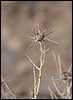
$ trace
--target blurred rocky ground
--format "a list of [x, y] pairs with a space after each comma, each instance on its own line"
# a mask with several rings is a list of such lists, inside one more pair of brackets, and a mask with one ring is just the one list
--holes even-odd
[[[53, 44], [55, 43], [47, 42], [45, 44], [47, 49], [49, 46], [50, 50], [46, 53], [46, 59], [42, 74], [41, 91], [39, 95], [40, 97], [38, 98], [46, 98], [50, 97], [47, 95], [49, 94], [48, 89], [48, 85], [50, 85], [53, 89], [53, 85], [51, 81], [51, 76], [50, 72], [53, 73], [57, 73], [53, 57], [51, 50], [54, 50], [57, 56], [59, 52], [61, 55], [62, 66], [67, 70], [71, 64], [72, 62], [72, 2], [70, 1], [2, 1], [1, 4], [1, 72], [4, 78], [12, 91], [16, 96], [18, 98], [24, 99], [25, 98], [29, 98], [29, 88], [32, 89], [33, 89], [33, 80], [32, 65], [26, 56], [24, 50], [32, 43], [32, 39], [24, 38], [24, 36], [33, 36], [34, 28], [37, 32], [37, 27], [36, 25], [38, 22], [42, 30], [46, 29], [47, 27], [48, 31], [50, 31], [56, 29], [58, 30], [48, 36], [47, 37], [59, 43], [59, 45]], [[38, 48], [39, 50], [39, 45], [37, 44], [28, 50], [27, 53], [30, 57], [35, 63], [37, 65], [39, 65], [39, 58], [40, 54]], [[3, 95], [2, 98], [4, 98]]]

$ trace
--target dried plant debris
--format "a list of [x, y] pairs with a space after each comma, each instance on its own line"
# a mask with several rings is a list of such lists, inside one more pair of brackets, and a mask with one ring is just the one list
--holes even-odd
[[6, 99], [16, 99], [15, 95], [13, 93], [7, 84], [2, 76], [1, 77], [1, 92], [5, 98]]
[[[48, 30], [46, 29], [43, 31], [40, 29], [39, 24], [37, 24], [37, 27], [38, 27], [38, 32], [36, 34], [34, 30], [34, 36], [32, 37], [32, 36], [21, 36], [26, 38], [31, 38], [34, 41], [28, 46], [28, 48], [25, 50], [25, 53], [30, 47], [34, 46], [38, 42], [42, 43], [44, 41], [45, 43], [46, 41], [52, 42], [56, 44], [59, 44], [57, 42], [53, 41], [53, 40], [46, 38], [46, 36], [56, 31], [56, 29], [50, 32], [47, 33], [46, 32]], [[46, 34], [45, 33], [46, 33]]]
[[[58, 73], [60, 74], [56, 75], [55, 73], [55, 76], [58, 76], [58, 79], [56, 79], [55, 79], [53, 74], [52, 79], [52, 81], [55, 88], [57, 92], [61, 99], [72, 99], [72, 90], [71, 92], [72, 86], [72, 77], [71, 73], [72, 69], [72, 64], [69, 68], [68, 71], [65, 71], [61, 64], [61, 61], [60, 54], [58, 54], [58, 63], [56, 57], [56, 56], [54, 52], [55, 51], [52, 51], [54, 58], [54, 59]], [[59, 87], [57, 86], [59, 86], [61, 82], [63, 82], [65, 86], [63, 90], [64, 91], [59, 90]], [[52, 97], [53, 94], [53, 92], [51, 92], [50, 87], [49, 90], [52, 94], [52, 95], [51, 96], [53, 99], [53, 95]], [[58, 81], [56, 84], [56, 80]], [[63, 69], [63, 70], [62, 71], [62, 69]]]

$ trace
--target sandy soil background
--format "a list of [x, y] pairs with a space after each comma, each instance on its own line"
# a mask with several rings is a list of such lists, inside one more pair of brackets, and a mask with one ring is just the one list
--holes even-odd
[[[53, 73], [57, 73], [53, 57], [51, 50], [54, 50], [57, 56], [59, 52], [61, 54], [62, 66], [67, 70], [71, 64], [72, 62], [72, 2], [70, 1], [2, 1], [1, 4], [1, 71], [2, 75], [6, 81], [12, 91], [16, 96], [17, 98], [26, 99], [24, 98], [29, 98], [29, 88], [33, 89], [33, 80], [32, 65], [26, 56], [24, 50], [33, 42], [31, 41], [33, 40], [22, 37], [27, 35], [29, 36], [33, 36], [33, 34], [34, 28], [37, 32], [37, 28], [36, 23], [40, 23], [39, 24], [42, 30], [46, 29], [47, 27], [48, 31], [50, 31], [54, 29], [57, 29], [57, 31], [53, 33], [48, 36], [47, 37], [59, 43], [59, 45], [54, 44], [49, 42], [45, 43], [47, 49], [49, 46], [50, 50], [46, 53], [46, 59], [45, 64], [43, 68], [41, 84], [41, 90], [39, 94], [39, 98], [49, 98], [48, 85], [54, 90], [53, 85], [51, 81], [51, 76], [50, 72]], [[37, 44], [28, 50], [28, 54], [35, 63], [37, 65], [39, 65], [39, 58], [40, 54], [38, 48], [39, 50], [39, 45]], [[4, 98], [4, 96], [1, 97]]]

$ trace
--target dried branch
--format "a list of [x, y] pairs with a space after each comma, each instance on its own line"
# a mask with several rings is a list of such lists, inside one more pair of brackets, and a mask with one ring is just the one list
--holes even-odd
[[5, 87], [8, 91], [8, 93], [5, 93], [5, 91], [2, 86], [2, 92], [6, 98], [8, 98], [6, 94], [10, 94], [10, 98], [12, 99], [16, 99], [16, 98], [12, 92], [9, 87], [5, 81], [1, 75], [1, 79], [2, 85], [3, 83]]

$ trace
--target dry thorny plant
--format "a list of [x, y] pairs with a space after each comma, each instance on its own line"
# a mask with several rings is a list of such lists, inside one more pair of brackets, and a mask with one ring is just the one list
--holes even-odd
[[[30, 47], [34, 45], [38, 42], [40, 45], [40, 53], [41, 51], [40, 60], [40, 66], [39, 67], [34, 64], [34, 63], [26, 53], [26, 55], [30, 61], [33, 65], [34, 66], [33, 69], [34, 82], [34, 86], [33, 93], [30, 89], [30, 96], [31, 94], [30, 98], [35, 99], [36, 99], [39, 92], [41, 79], [42, 72], [41, 74], [42, 70], [42, 66], [44, 65], [45, 59], [45, 54], [49, 49], [49, 47], [46, 51], [45, 49], [45, 45], [44, 47], [42, 42], [47, 40], [52, 42], [58, 44], [58, 43], [50, 39], [49, 39], [45, 37], [56, 30], [46, 33], [48, 34], [45, 34], [46, 30], [44, 31], [43, 31], [39, 28], [39, 24], [38, 26], [38, 32], [36, 33], [34, 33], [34, 37], [29, 36], [25, 36], [25, 37], [33, 39], [35, 41], [24, 51], [27, 51]], [[4, 78], [1, 76], [1, 91], [2, 93], [6, 99], [10, 98], [11, 99], [16, 99], [15, 95], [13, 93], [7, 84]], [[36, 76], [36, 69], [38, 72], [38, 76]]]
[[[59, 95], [61, 99], [71, 99], [72, 97], [72, 92], [71, 94], [72, 90], [71, 92], [72, 86], [72, 74], [71, 76], [72, 72], [71, 73], [72, 69], [72, 65], [71, 64], [68, 70], [69, 71], [64, 71], [66, 70], [62, 67], [61, 62], [60, 54], [58, 54], [58, 64], [57, 61], [56, 56], [54, 52], [55, 51], [52, 51], [54, 58], [54, 59], [56, 66], [57, 72], [58, 70], [58, 75], [54, 74], [52, 77], [52, 81], [55, 88], [58, 93], [58, 95]], [[54, 99], [59, 99], [59, 97], [54, 94], [54, 93], [50, 88], [49, 86], [48, 88], [50, 92], [51, 98]], [[58, 88], [58, 84], [59, 86], [61, 82], [63, 82], [65, 86], [63, 91], [61, 92]], [[58, 76], [55, 80], [54, 76]], [[56, 83], [56, 81], [57, 81], [57, 82]]]
[[[26, 55], [30, 62], [32, 63], [33, 67], [33, 81], [34, 85], [33, 88], [33, 92], [30, 88], [30, 99], [37, 99], [38, 95], [40, 91], [41, 81], [42, 72], [42, 68], [45, 62], [45, 54], [49, 49], [49, 48], [45, 50], [45, 46], [43, 45], [43, 41], [46, 42], [46, 40], [52, 42], [56, 44], [58, 44], [58, 43], [50, 39], [46, 38], [46, 36], [50, 34], [55, 31], [56, 31], [56, 30], [49, 32], [45, 34], [46, 30], [44, 31], [41, 30], [39, 26], [40, 25], [36, 25], [38, 26], [38, 31], [36, 34], [34, 31], [34, 35], [33, 37], [29, 36], [23, 36], [25, 37], [33, 39], [33, 41], [28, 47], [25, 51], [25, 54], [28, 49], [29, 51], [29, 48], [33, 46], [38, 42], [40, 46], [40, 62], [39, 67], [35, 64], [27, 54]], [[71, 92], [70, 90], [72, 86], [72, 81], [70, 82], [68, 81], [73, 79], [72, 78], [70, 75], [71, 67], [71, 65], [68, 71], [63, 71], [62, 73], [61, 64], [60, 55], [58, 55], [58, 63], [60, 64], [57, 64], [55, 53], [53, 52], [54, 59], [56, 64], [57, 70], [58, 72], [59, 70], [59, 76], [60, 80], [56, 85], [55, 80], [58, 80], [53, 78], [55, 77], [52, 76], [52, 79], [54, 86], [56, 89], [61, 98], [66, 99], [71, 98]], [[2, 89], [2, 93], [6, 98], [6, 99], [10, 98], [11, 99], [16, 99], [16, 98], [12, 92], [3, 78], [2, 76], [1, 79], [1, 84], [4, 84], [5, 89], [4, 89], [2, 85], [1, 91]], [[62, 81], [65, 83], [66, 87], [66, 89], [61, 93], [59, 89], [57, 87], [61, 82]], [[49, 86], [48, 88], [52, 99], [56, 98], [54, 99], [59, 99], [55, 94], [50, 88]], [[38, 75], [35, 73], [38, 72]], [[7, 90], [9, 92], [6, 92]], [[59, 65], [59, 69], [58, 67]], [[6, 91], [4, 90], [6, 89]]]
[[[30, 90], [30, 98], [32, 99], [36, 99], [38, 96], [38, 94], [40, 90], [41, 83], [42, 69], [43, 66], [45, 61], [45, 54], [49, 49], [49, 48], [45, 50], [45, 46], [43, 46], [43, 40], [45, 42], [47, 40], [54, 43], [58, 44], [58, 43], [50, 39], [46, 38], [46, 36], [55, 31], [56, 31], [56, 30], [49, 32], [46, 34], [45, 35], [46, 30], [44, 31], [41, 30], [39, 26], [40, 25], [36, 25], [38, 26], [38, 31], [36, 34], [34, 31], [34, 37], [26, 36], [25, 37], [31, 38], [35, 41], [32, 43], [31, 44], [25, 51], [27, 51], [30, 47], [34, 45], [38, 42], [40, 46], [40, 63], [39, 67], [35, 64], [27, 54], [26, 55], [30, 61], [33, 65], [34, 66], [33, 69], [33, 74], [34, 84], [33, 91]], [[38, 75], [36, 75], [36, 71], [38, 71]]]
[[[36, 34], [34, 30], [34, 36], [32, 37], [32, 36], [22, 36], [22, 37], [30, 38], [33, 39], [33, 42], [29, 45], [28, 48], [25, 50], [25, 53], [30, 47], [34, 46], [38, 42], [41, 43], [42, 46], [42, 42], [44, 41], [44, 42], [46, 42], [46, 40], [55, 43], [55, 44], [59, 44], [56, 42], [50, 39], [46, 38], [46, 36], [56, 31], [56, 29], [50, 32], [47, 33], [45, 32], [47, 31], [47, 29], [45, 29], [44, 31], [41, 30], [39, 26], [39, 24], [36, 25], [38, 26], [38, 32]], [[46, 34], [45, 34], [46, 33]], [[40, 50], [41, 50], [41, 49]]]

